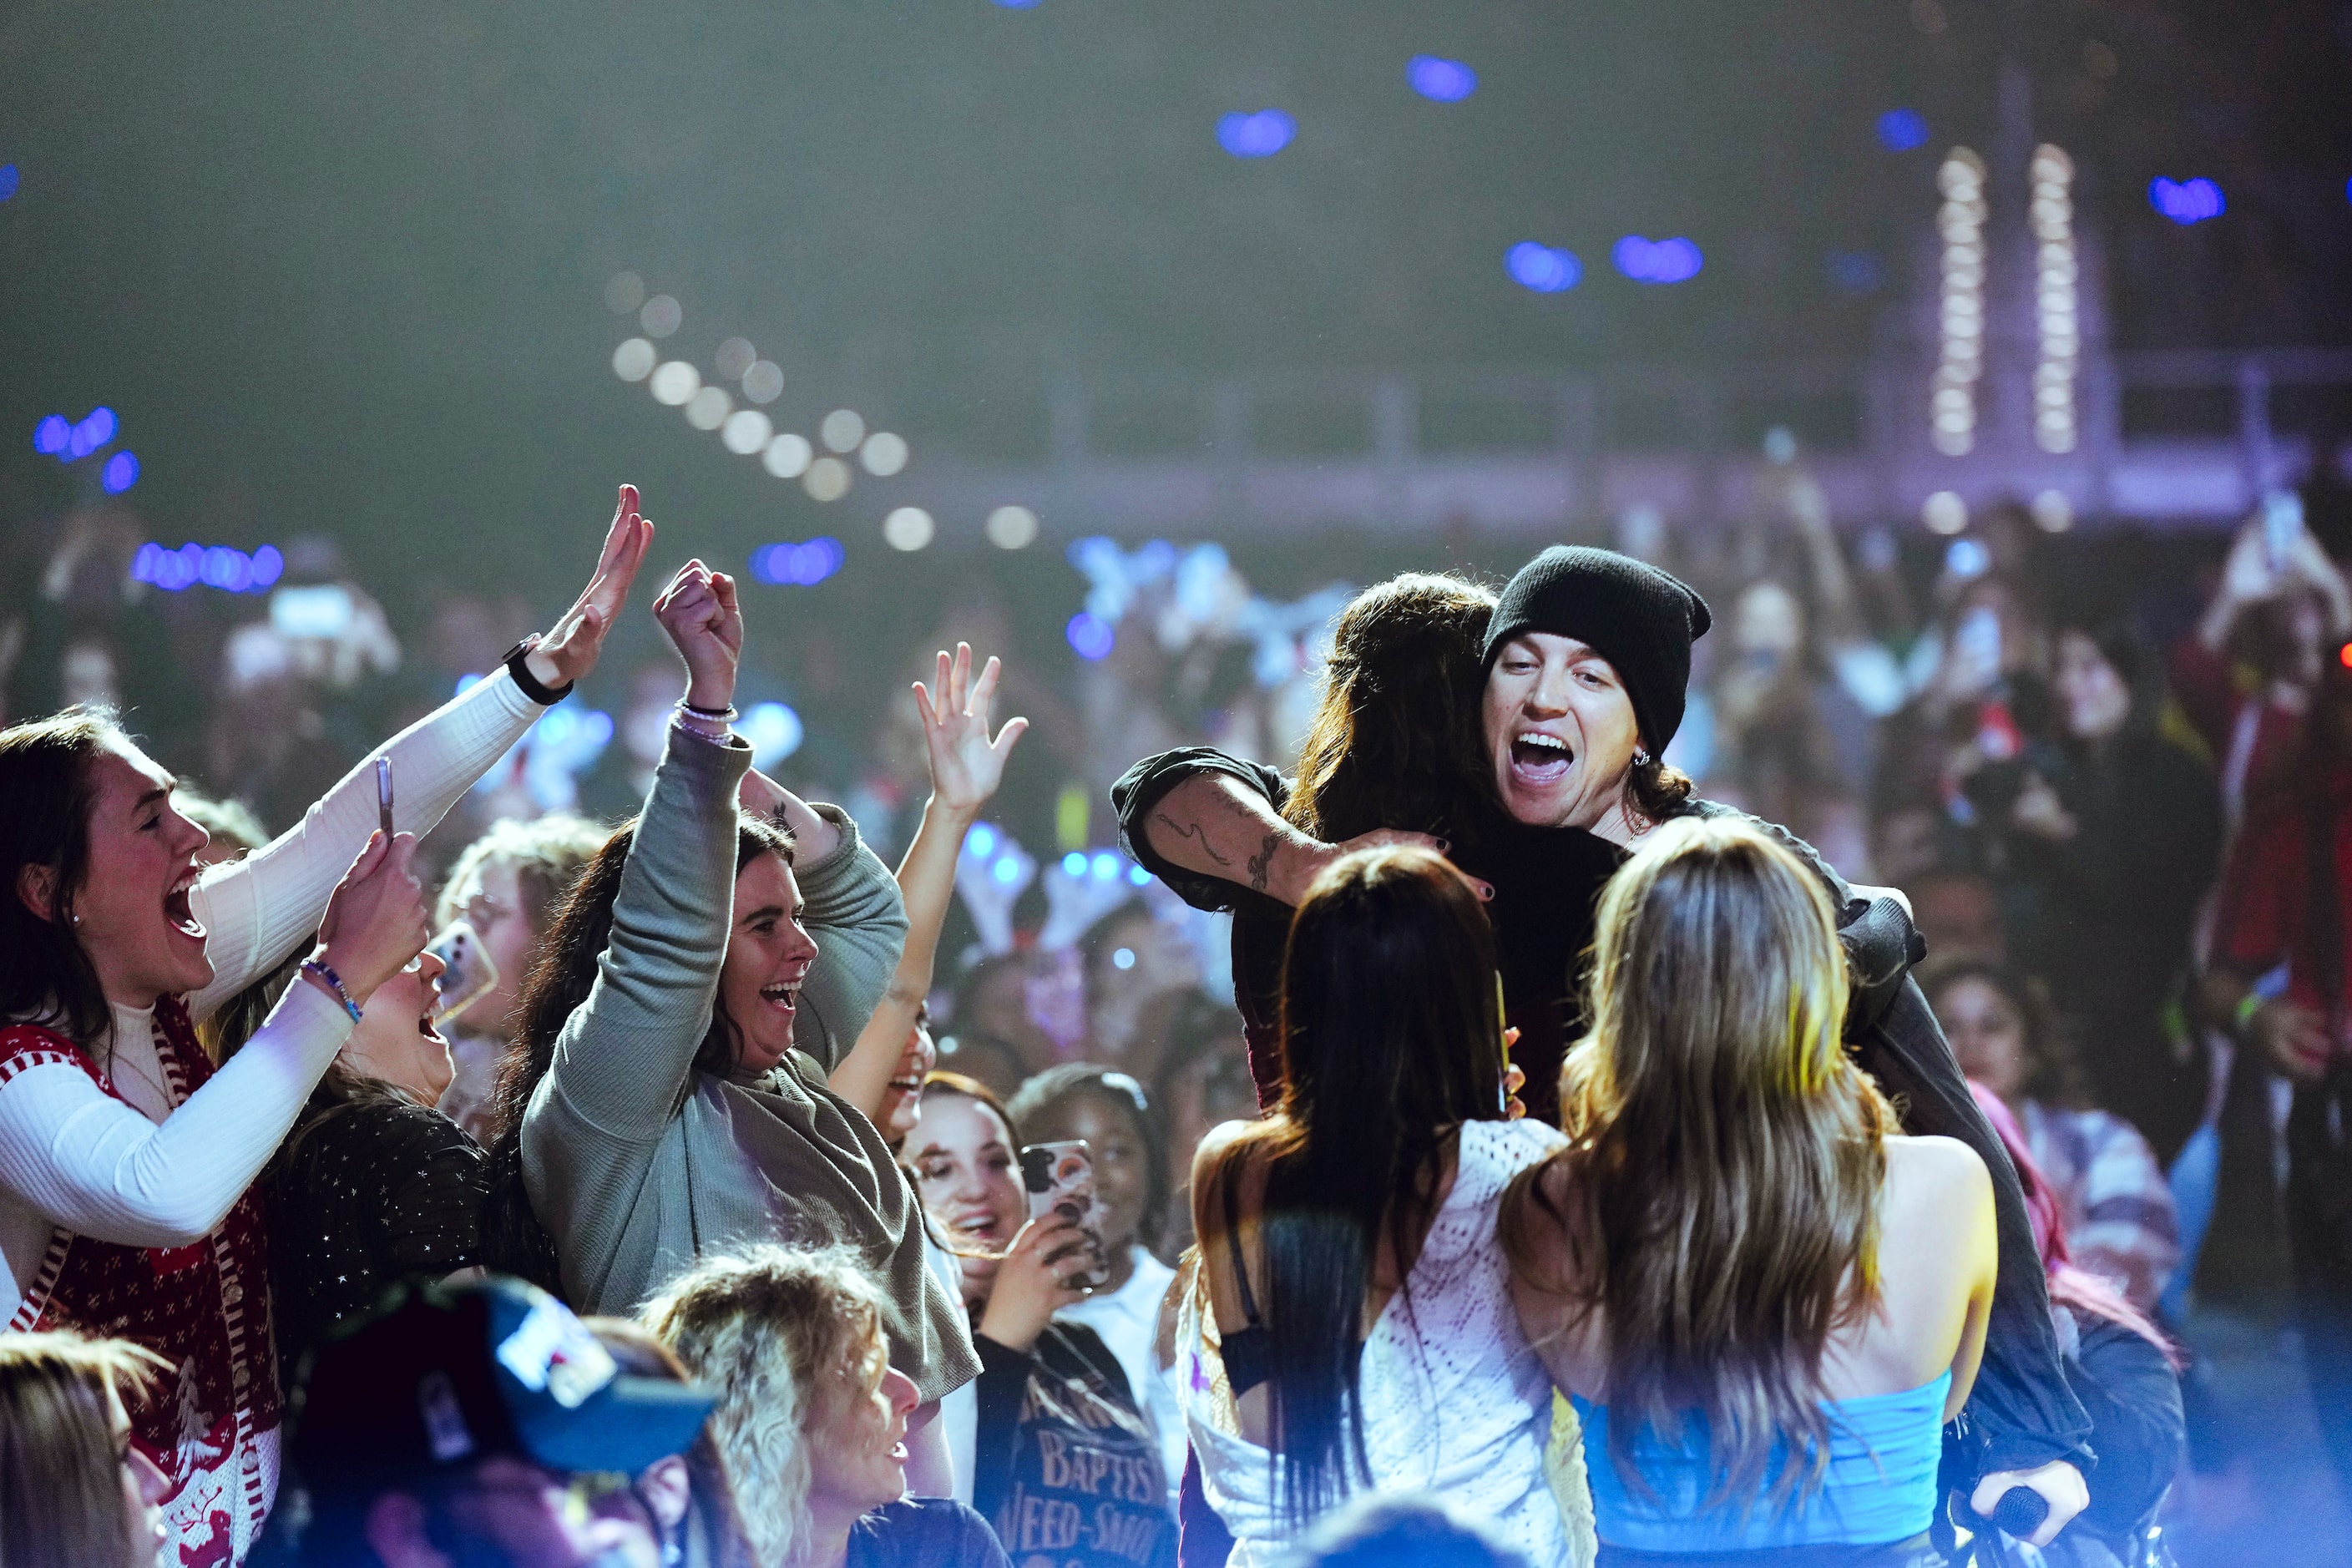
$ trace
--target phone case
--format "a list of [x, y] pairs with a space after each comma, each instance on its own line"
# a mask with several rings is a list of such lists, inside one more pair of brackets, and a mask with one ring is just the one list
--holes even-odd
[[445, 967], [435, 1013], [436, 1020], [458, 1014], [494, 987], [499, 975], [479, 936], [470, 923], [461, 919], [436, 934], [426, 949], [441, 959]]
[[1104, 1207], [1096, 1190], [1090, 1147], [1083, 1141], [1060, 1141], [1023, 1147], [1019, 1155], [1032, 1219], [1058, 1211], [1070, 1214], [1091, 1244], [1091, 1259], [1083, 1270], [1065, 1271], [1065, 1281], [1076, 1288], [1098, 1289], [1108, 1281], [1109, 1266], [1102, 1247], [1101, 1227]]

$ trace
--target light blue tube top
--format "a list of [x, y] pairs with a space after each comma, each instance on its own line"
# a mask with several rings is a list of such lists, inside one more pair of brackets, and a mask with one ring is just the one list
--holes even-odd
[[[1949, 1370], [1929, 1383], [1907, 1391], [1822, 1403], [1830, 1420], [1830, 1457], [1818, 1488], [1786, 1508], [1759, 1498], [1744, 1520], [1737, 1500], [1710, 1510], [1700, 1507], [1715, 1477], [1703, 1426], [1694, 1416], [1681, 1447], [1670, 1447], [1654, 1432], [1643, 1432], [1633, 1447], [1635, 1466], [1656, 1496], [1649, 1500], [1631, 1493], [1609, 1455], [1608, 1410], [1577, 1396], [1570, 1400], [1583, 1424], [1582, 1439], [1598, 1534], [1608, 1544], [1642, 1552], [1725, 1552], [1823, 1544], [1880, 1544], [1906, 1540], [1927, 1529], [1935, 1513], [1944, 1405], [1952, 1381]], [[1767, 1476], [1775, 1475], [1786, 1449], [1777, 1443]]]

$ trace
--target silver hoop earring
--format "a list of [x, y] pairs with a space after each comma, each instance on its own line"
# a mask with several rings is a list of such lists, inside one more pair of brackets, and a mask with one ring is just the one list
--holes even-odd
[[1645, 749], [1637, 747], [1633, 753], [1633, 766], [1642, 767], [1649, 765], [1652, 760], [1650, 755]]

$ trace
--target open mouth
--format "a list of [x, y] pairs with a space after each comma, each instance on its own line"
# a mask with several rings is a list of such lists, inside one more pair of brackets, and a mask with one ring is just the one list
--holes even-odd
[[788, 1021], [795, 1013], [800, 986], [797, 980], [763, 986], [759, 993], [761, 1003], [782, 1014]]
[[437, 984], [431, 988], [425, 1005], [419, 1017], [417, 1026], [419, 1034], [425, 1038], [437, 1044], [446, 1046], [449, 1042], [436, 1028], [436, 1020], [439, 1011], [439, 994]]
[[890, 1089], [902, 1094], [912, 1096], [919, 1093], [923, 1086], [921, 1077], [918, 1075], [906, 1075], [893, 1078], [887, 1082]]
[[177, 932], [200, 943], [206, 937], [206, 929], [193, 914], [190, 894], [198, 876], [197, 868], [191, 865], [163, 895], [163, 910], [165, 920]]
[[1529, 786], [1543, 787], [1556, 784], [1565, 777], [1574, 759], [1570, 747], [1559, 737], [1538, 731], [1524, 731], [1515, 737], [1510, 747], [1510, 772], [1514, 781]]
[[949, 1222], [948, 1227], [951, 1234], [977, 1241], [993, 1241], [998, 1239], [999, 1228], [993, 1211], [982, 1211], [955, 1217]]

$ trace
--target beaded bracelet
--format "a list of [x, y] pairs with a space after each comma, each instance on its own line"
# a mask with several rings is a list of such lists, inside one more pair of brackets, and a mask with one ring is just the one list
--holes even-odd
[[314, 959], [305, 959], [299, 969], [323, 982], [332, 992], [351, 1018], [356, 1023], [362, 1019], [362, 1010], [351, 997], [343, 983], [334, 970], [323, 963]]

